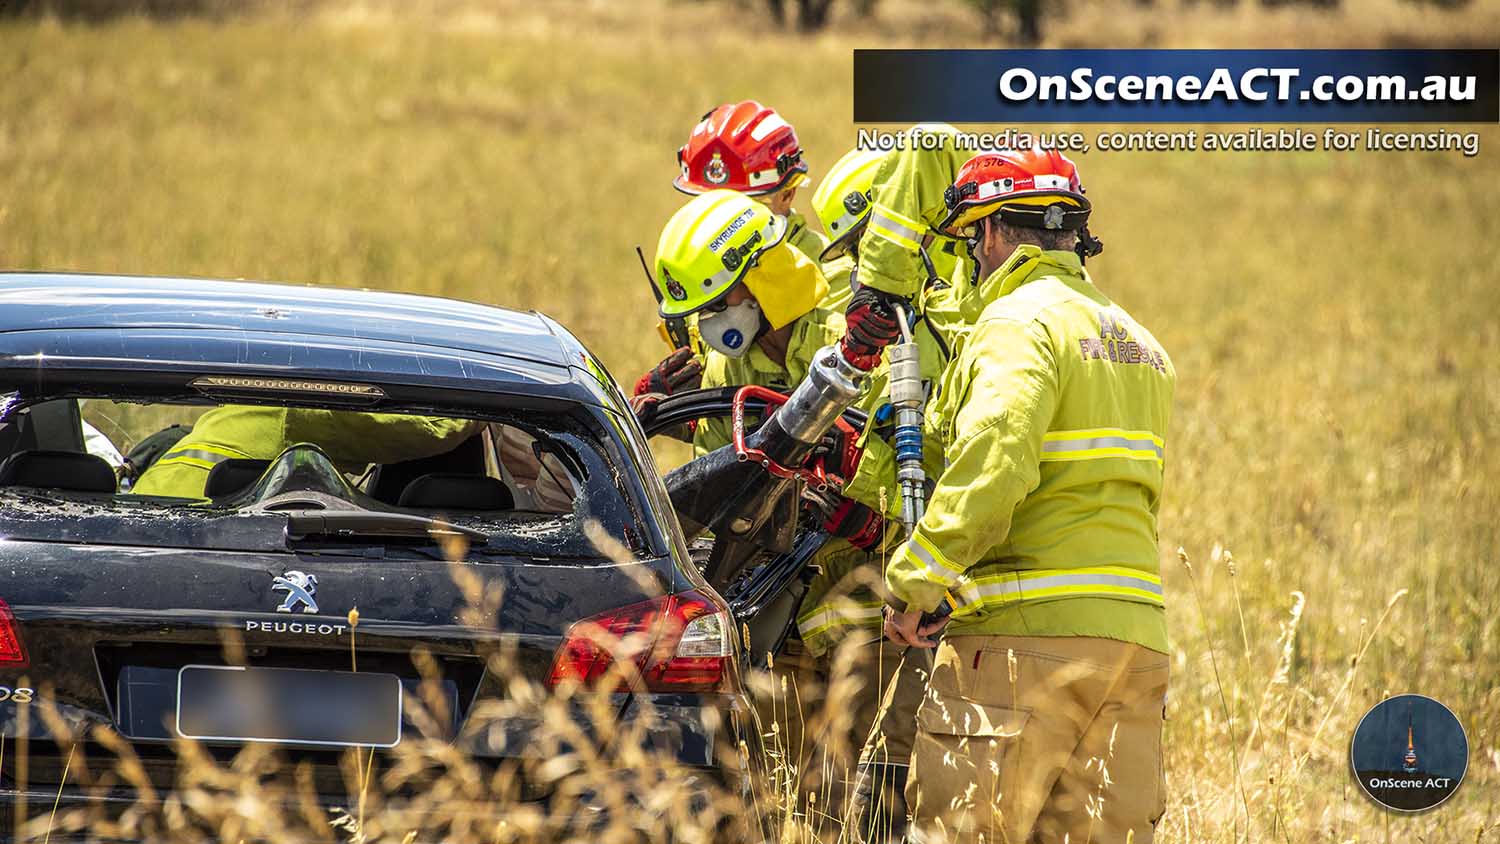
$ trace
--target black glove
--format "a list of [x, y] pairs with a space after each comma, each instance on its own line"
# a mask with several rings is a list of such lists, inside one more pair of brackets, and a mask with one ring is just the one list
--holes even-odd
[[655, 416], [660, 402], [665, 396], [659, 393], [638, 393], [629, 399], [629, 404], [633, 412], [642, 425], [647, 425]]
[[696, 389], [701, 385], [703, 367], [701, 362], [694, 357], [690, 349], [681, 347], [674, 351], [641, 377], [635, 385], [634, 395], [658, 394], [668, 396], [679, 392]]
[[[631, 397], [628, 401], [631, 408], [641, 425], [649, 427], [658, 411], [660, 402], [667, 397], [659, 393], [643, 393]], [[676, 425], [658, 432], [658, 434], [689, 443], [693, 442], [698, 420], [694, 419], [680, 425]]]
[[866, 371], [874, 369], [879, 363], [882, 350], [900, 338], [901, 332], [894, 304], [903, 302], [900, 297], [866, 286], [859, 289], [854, 295], [846, 311], [846, 334], [842, 341], [842, 349], [845, 359], [855, 366]]

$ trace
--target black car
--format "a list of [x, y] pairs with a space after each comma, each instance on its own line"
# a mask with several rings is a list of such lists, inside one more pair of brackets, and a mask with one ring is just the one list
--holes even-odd
[[[490, 767], [553, 755], [513, 677], [497, 676], [497, 657], [534, 689], [609, 683], [613, 741], [641, 741], [707, 781], [736, 787], [745, 775], [747, 722], [736, 621], [694, 566], [642, 432], [614, 381], [574, 336], [545, 316], [428, 297], [363, 291], [186, 279], [19, 273], [0, 275], [0, 750], [0, 832], [19, 802], [29, 817], [103, 801], [131, 805], [140, 788], [89, 788], [66, 775], [72, 749], [93, 760], [119, 753], [98, 745], [100, 726], [123, 738], [155, 790], [180, 787], [176, 739], [190, 736], [221, 761], [250, 743], [271, 742], [308, 773], [325, 805], [348, 805], [347, 779], [339, 769], [349, 747], [386, 749], [434, 732]], [[576, 703], [584, 732], [598, 733], [598, 714]], [[505, 717], [475, 723], [487, 706], [509, 702]], [[522, 796], [546, 801], [546, 783], [527, 783]], [[643, 640], [623, 653], [599, 637]], [[649, 711], [650, 729], [620, 730]], [[409, 708], [419, 699], [430, 704], [420, 720]]]

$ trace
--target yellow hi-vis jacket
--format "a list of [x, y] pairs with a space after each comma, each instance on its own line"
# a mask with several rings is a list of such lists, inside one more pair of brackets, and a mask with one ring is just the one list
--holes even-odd
[[825, 236], [809, 225], [804, 215], [792, 209], [786, 216], [788, 227], [786, 241], [815, 262], [820, 261], [822, 252], [828, 247], [829, 241]]
[[828, 293], [819, 305], [842, 313], [846, 311], [853, 294], [850, 283], [856, 264], [850, 256], [844, 255], [820, 264], [820, 269], [828, 284]]
[[[871, 210], [867, 227], [859, 242], [859, 279], [861, 284], [914, 300], [927, 278], [927, 273], [918, 251], [925, 236], [941, 234], [935, 229], [947, 214], [943, 193], [953, 182], [961, 165], [974, 155], [974, 151], [958, 149], [951, 137], [939, 150], [905, 149], [887, 157], [876, 170], [871, 192]], [[932, 246], [928, 251], [940, 273], [946, 275], [953, 260], [963, 257], [937, 254]]]
[[947, 464], [914, 535], [894, 552], [885, 572], [888, 589], [907, 609], [934, 610], [947, 593], [954, 601], [953, 620], [944, 634], [1102, 636], [1167, 651], [1157, 536], [1167, 430], [1175, 378], [1172, 362], [1152, 335], [1094, 287], [1075, 253], [1022, 246], [980, 286], [967, 310], [983, 307], [947, 371], [927, 414], [928, 433], [942, 442]]
[[225, 405], [203, 414], [188, 435], [178, 442], [143, 474], [132, 490], [134, 494], [202, 498], [208, 474], [216, 464], [231, 458], [270, 460], [295, 443], [311, 443], [320, 446], [342, 472], [362, 471], [368, 463], [391, 463], [449, 452], [482, 428], [481, 422], [396, 414], [258, 406]]

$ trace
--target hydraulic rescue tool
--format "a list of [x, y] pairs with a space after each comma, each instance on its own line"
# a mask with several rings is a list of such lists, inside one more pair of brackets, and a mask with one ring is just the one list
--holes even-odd
[[[825, 490], [829, 483], [823, 467], [802, 465], [835, 424], [844, 427], [849, 442], [858, 432], [841, 416], [861, 394], [868, 373], [849, 362], [837, 344], [818, 350], [805, 378], [788, 397], [754, 385], [737, 390], [731, 409], [735, 441], [670, 472], [664, 479], [673, 504], [688, 538], [712, 531], [716, 540], [704, 573], [710, 583], [721, 590], [733, 582], [761, 550], [784, 554], [792, 549], [800, 506], [800, 482]], [[753, 399], [762, 402], [768, 417], [752, 431], [746, 429], [746, 403]]]
[[[838, 492], [831, 475], [853, 464], [858, 453], [810, 458], [832, 428], [842, 428], [841, 442], [854, 444], [867, 419], [849, 410], [864, 390], [868, 372], [853, 362], [842, 343], [819, 349], [803, 381], [788, 396], [756, 385], [736, 389], [727, 409], [732, 421], [732, 443], [669, 472], [664, 481], [685, 533], [690, 540], [711, 532], [715, 538], [703, 569], [709, 583], [724, 593], [742, 621], [763, 621], [746, 628], [756, 654], [774, 651], [789, 629], [810, 559], [829, 538], [827, 530], [798, 531], [802, 489]], [[922, 516], [926, 502], [926, 476], [922, 466], [922, 416], [925, 399], [918, 349], [913, 337], [912, 314], [900, 304], [894, 306], [901, 341], [885, 347], [890, 364], [890, 401], [895, 417], [894, 438], [902, 523], [908, 536]], [[678, 417], [664, 402], [662, 424]], [[757, 414], [762, 421], [757, 428], [751, 423]]]
[[[783, 553], [792, 550], [801, 482], [823, 492], [830, 486], [826, 469], [817, 461], [803, 465], [827, 433], [837, 425], [845, 429], [844, 441], [853, 442], [859, 433], [842, 415], [857, 400], [865, 386], [867, 372], [854, 364], [839, 343], [818, 350], [804, 380], [787, 397], [763, 387], [747, 386], [736, 392], [731, 408], [733, 443], [670, 472], [664, 481], [689, 538], [711, 531], [717, 539], [704, 574], [718, 588], [728, 587], [760, 551]], [[921, 467], [923, 390], [917, 349], [905, 307], [896, 306], [903, 341], [887, 347], [891, 362], [891, 401], [896, 414], [896, 444], [903, 522], [909, 533], [925, 508], [925, 475]], [[752, 430], [747, 423], [746, 402], [762, 406], [764, 423]]]
[[[770, 552], [745, 576], [727, 584], [715, 580], [738, 622], [743, 623], [749, 651], [756, 664], [765, 665], [765, 654], [777, 652], [794, 625], [795, 616], [807, 586], [805, 573], [814, 556], [832, 538], [826, 529], [805, 529], [789, 541], [791, 547], [783, 553]], [[656, 414], [642, 424], [648, 436], [659, 434], [694, 419], [731, 417], [738, 411], [742, 417], [762, 417], [786, 402], [786, 396], [779, 393], [755, 390], [741, 394], [743, 388], [725, 387], [690, 391], [663, 399]], [[746, 472], [751, 479], [771, 477], [754, 459], [726, 463], [710, 454], [703, 459], [714, 458], [719, 468]], [[836, 424], [846, 432], [863, 429], [868, 419], [860, 410], [848, 409]], [[719, 486], [707, 482], [702, 488], [704, 496], [719, 495]], [[682, 472], [678, 476], [704, 482], [706, 473]], [[812, 483], [829, 482], [825, 473], [812, 472]], [[788, 513], [789, 524], [795, 524], [797, 512]]]

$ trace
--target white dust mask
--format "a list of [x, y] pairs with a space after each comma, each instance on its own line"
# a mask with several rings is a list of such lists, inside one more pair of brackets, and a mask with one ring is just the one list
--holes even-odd
[[709, 314], [700, 315], [698, 322], [699, 334], [709, 346], [730, 358], [739, 358], [746, 354], [757, 335], [761, 324], [761, 311], [757, 302], [751, 298], [737, 304], [728, 306], [724, 310]]

